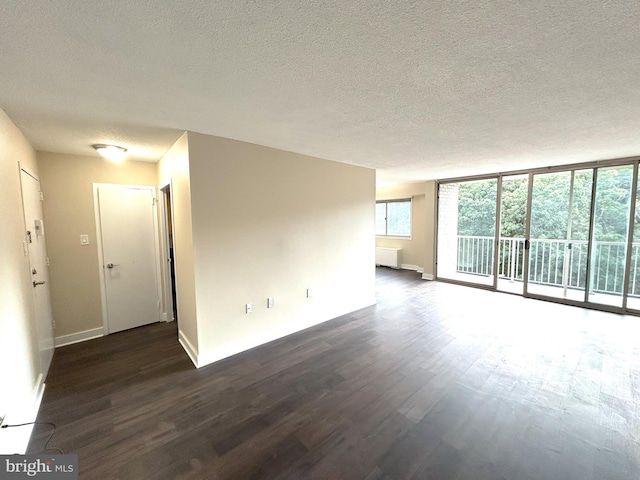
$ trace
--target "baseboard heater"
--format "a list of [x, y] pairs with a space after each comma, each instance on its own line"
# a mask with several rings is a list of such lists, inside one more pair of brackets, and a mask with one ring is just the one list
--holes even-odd
[[377, 266], [385, 266], [398, 269], [401, 267], [401, 248], [376, 247], [375, 260]]

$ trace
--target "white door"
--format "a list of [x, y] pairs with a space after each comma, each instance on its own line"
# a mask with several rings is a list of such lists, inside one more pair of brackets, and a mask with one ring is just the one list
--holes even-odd
[[43, 218], [43, 212], [39, 180], [21, 168], [21, 182], [26, 232], [26, 239], [28, 247], [29, 259], [34, 296], [37, 332], [41, 366], [43, 377], [46, 377], [53, 356], [54, 348], [53, 315], [52, 315], [47, 256], [45, 241], [45, 232]]
[[159, 321], [160, 309], [158, 287], [155, 193], [154, 187], [140, 187], [120, 185], [97, 185], [97, 194], [99, 221], [99, 234], [102, 251], [101, 259], [104, 279], [104, 302], [108, 334], [148, 324]]

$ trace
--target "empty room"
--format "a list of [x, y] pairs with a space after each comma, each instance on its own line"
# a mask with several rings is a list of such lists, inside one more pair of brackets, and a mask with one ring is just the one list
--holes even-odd
[[0, 477], [40, 478], [52, 471], [69, 479], [640, 479], [640, 62], [640, 7], [637, 2], [444, 2], [440, 1], [208, 2], [32, 2], [2, 0], [0, 10], [0, 179], [0, 279]]

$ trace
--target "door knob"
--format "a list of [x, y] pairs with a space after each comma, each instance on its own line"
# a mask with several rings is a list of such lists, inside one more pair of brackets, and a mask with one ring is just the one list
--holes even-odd
[[34, 288], [39, 285], [43, 285], [47, 282], [43, 281], [37, 282], [38, 281], [33, 281], [32, 283]]
[[106, 266], [107, 266], [107, 268], [111, 269], [115, 267], [115, 266], [119, 266], [119, 264], [108, 263]]

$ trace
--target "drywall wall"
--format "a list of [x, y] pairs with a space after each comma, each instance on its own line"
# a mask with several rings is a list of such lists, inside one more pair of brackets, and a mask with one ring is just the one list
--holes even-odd
[[[195, 278], [198, 326], [199, 361], [202, 365], [375, 303], [374, 231], [375, 170], [313, 158], [256, 145], [189, 132], [189, 139]], [[267, 297], [275, 298], [275, 308], [267, 308]], [[253, 303], [253, 313], [245, 313], [246, 303]], [[312, 289], [312, 298], [306, 298], [307, 287]]]
[[[50, 261], [50, 274], [53, 314], [56, 325], [55, 334], [57, 344], [66, 343], [70, 340], [79, 340], [93, 336], [103, 327], [99, 268], [93, 193], [93, 183], [148, 185], [157, 186], [157, 165], [152, 163], [131, 161], [115, 164], [96, 156], [82, 156], [45, 152], [37, 152], [38, 165], [42, 190], [44, 194], [44, 216], [47, 229], [47, 244]], [[81, 234], [89, 235], [89, 245], [84, 246], [79, 243]]]
[[401, 261], [403, 268], [416, 270], [422, 273], [424, 268], [425, 262], [426, 204], [424, 188], [424, 183], [412, 183], [410, 184], [400, 184], [376, 189], [376, 200], [404, 199], [409, 198], [412, 200], [412, 229], [410, 238], [376, 237], [376, 246], [381, 247], [401, 248]]
[[[28, 257], [24, 254], [25, 228], [22, 204], [19, 163], [33, 173], [38, 173], [35, 153], [21, 132], [12, 122], [4, 111], [0, 110], [0, 177], [3, 181], [0, 193], [0, 262], [2, 275], [0, 275], [0, 338], [2, 342], [0, 349], [0, 376], [2, 383], [0, 390], [0, 416], [7, 415], [6, 422], [15, 423], [34, 421], [37, 410], [42, 379], [35, 320], [35, 311]], [[0, 453], [24, 453], [31, 430], [27, 429], [0, 429]]]
[[173, 234], [174, 246], [178, 324], [180, 341], [192, 359], [197, 365], [198, 343], [196, 316], [196, 307], [191, 205], [191, 185], [189, 163], [189, 135], [185, 132], [166, 153], [157, 165], [160, 186], [171, 185], [171, 194], [173, 214], [174, 230]]
[[424, 267], [423, 278], [429, 280], [435, 279], [436, 275], [436, 237], [437, 215], [437, 185], [436, 181], [427, 181], [425, 184], [425, 222]]
[[435, 279], [435, 240], [436, 218], [436, 181], [426, 181], [428, 182], [399, 184], [376, 188], [376, 200], [412, 198], [412, 234], [410, 239], [376, 237], [376, 246], [398, 248], [402, 249], [402, 261], [403, 268], [414, 269], [422, 273], [424, 279]]

